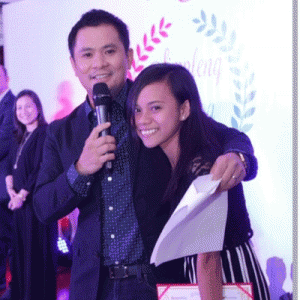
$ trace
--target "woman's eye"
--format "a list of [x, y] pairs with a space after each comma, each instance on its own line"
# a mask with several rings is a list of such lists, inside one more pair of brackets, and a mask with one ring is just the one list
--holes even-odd
[[157, 111], [161, 109], [161, 106], [154, 106], [152, 107], [151, 108], [152, 111]]

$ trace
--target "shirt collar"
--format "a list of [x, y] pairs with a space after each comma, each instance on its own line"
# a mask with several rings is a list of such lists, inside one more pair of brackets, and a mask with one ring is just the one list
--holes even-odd
[[9, 88], [3, 92], [0, 96], [0, 103], [1, 101], [9, 91], [10, 89]]
[[[127, 93], [128, 89], [128, 82], [126, 81], [125, 85], [123, 87], [116, 98], [112, 100], [118, 103], [123, 108], [125, 108], [126, 98]], [[93, 112], [92, 106], [91, 108], [88, 96], [86, 96], [86, 100], [84, 106], [85, 104], [85, 111], [87, 116], [89, 115], [92, 110]]]

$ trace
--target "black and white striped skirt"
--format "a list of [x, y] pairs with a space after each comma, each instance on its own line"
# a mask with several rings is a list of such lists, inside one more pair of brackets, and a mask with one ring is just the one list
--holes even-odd
[[[222, 267], [222, 275], [224, 284], [229, 283], [252, 283], [254, 296], [254, 300], [270, 300], [270, 296], [268, 287], [263, 273], [259, 263], [250, 243], [248, 241], [237, 247], [230, 249], [221, 251]], [[184, 266], [185, 274], [189, 279], [190, 283], [196, 283], [196, 267], [197, 255], [193, 255], [195, 256], [186, 257], [184, 262]]]

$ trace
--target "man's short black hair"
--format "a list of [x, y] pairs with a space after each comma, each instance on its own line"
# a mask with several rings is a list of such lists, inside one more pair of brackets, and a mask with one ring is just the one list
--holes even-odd
[[85, 27], [95, 27], [104, 24], [113, 25], [118, 32], [119, 37], [123, 44], [126, 52], [127, 53], [129, 49], [129, 32], [126, 24], [122, 20], [110, 13], [104, 10], [92, 9], [82, 15], [79, 21], [74, 25], [69, 34], [68, 39], [68, 45], [71, 56], [74, 58], [74, 49], [77, 35], [79, 30]]

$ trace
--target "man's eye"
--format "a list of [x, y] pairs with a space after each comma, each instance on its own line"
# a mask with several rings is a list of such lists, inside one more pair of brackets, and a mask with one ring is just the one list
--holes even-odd
[[88, 58], [92, 56], [92, 54], [90, 53], [85, 53], [81, 56]]
[[113, 54], [117, 51], [114, 49], [107, 49], [105, 53], [108, 54]]

